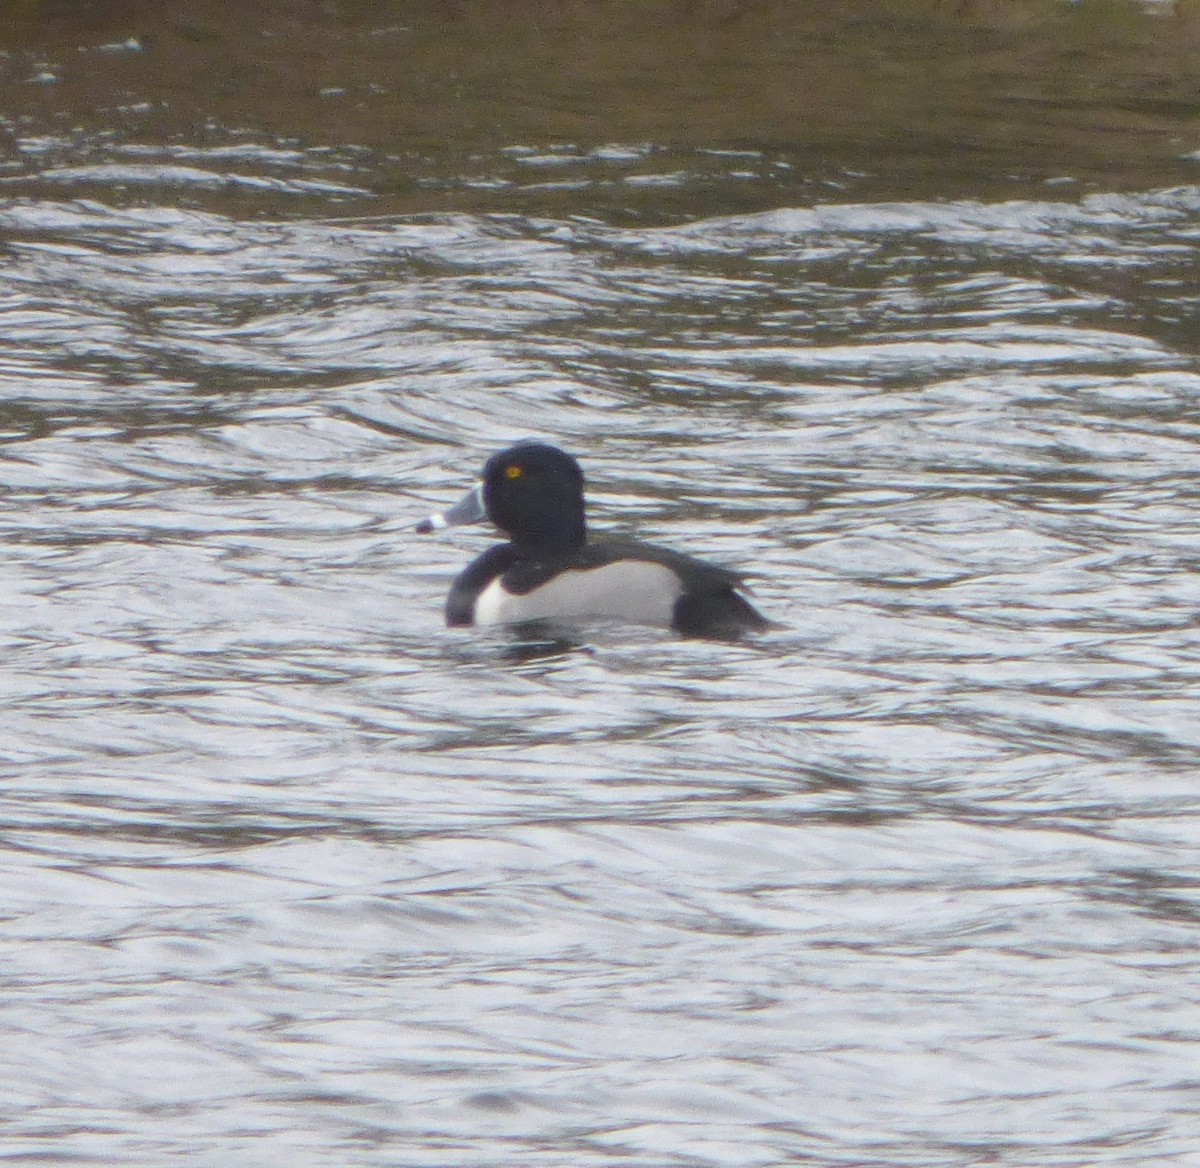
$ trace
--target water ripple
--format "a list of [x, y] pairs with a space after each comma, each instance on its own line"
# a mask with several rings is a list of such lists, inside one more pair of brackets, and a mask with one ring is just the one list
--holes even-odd
[[[832, 205], [655, 227], [475, 216], [240, 221], [210, 212], [29, 200], [0, 208], [9, 261], [0, 284], [1, 610], [6, 735], [0, 745], [6, 1114], [14, 1156], [152, 1164], [174, 1153], [301, 1162], [335, 1145], [344, 1163], [728, 1164], [1145, 1164], [1188, 1154], [1196, 991], [1197, 729], [1196, 452], [1200, 379], [1182, 320], [1198, 295], [1189, 265], [1200, 198], [1193, 188], [1056, 203]], [[565, 443], [585, 459], [596, 530], [631, 531], [753, 571], [756, 600], [781, 625], [756, 643], [723, 646], [597, 623], [571, 644], [540, 646], [443, 629], [439, 610], [451, 577], [491, 536], [419, 540], [410, 525], [458, 492], [500, 442], [536, 433]], [[511, 164], [536, 174], [585, 164], [527, 153]]]

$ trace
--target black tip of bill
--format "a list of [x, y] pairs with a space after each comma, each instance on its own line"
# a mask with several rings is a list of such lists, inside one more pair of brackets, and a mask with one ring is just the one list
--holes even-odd
[[447, 527], [473, 523], [485, 518], [486, 513], [482, 493], [482, 486], [476, 484], [461, 501], [447, 511], [430, 516], [418, 522], [415, 529], [418, 534], [427, 534]]

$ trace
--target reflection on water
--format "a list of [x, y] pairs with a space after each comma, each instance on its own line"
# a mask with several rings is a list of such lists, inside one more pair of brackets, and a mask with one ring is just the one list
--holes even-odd
[[542, 0], [337, 0], [311, 5], [289, 0], [191, 0], [185, 11], [153, 0], [24, 0], [0, 10], [0, 67], [9, 150], [0, 160], [0, 190], [52, 199], [82, 197], [123, 204], [196, 203], [233, 214], [328, 214], [333, 207], [376, 214], [464, 210], [663, 221], [804, 204], [888, 198], [1030, 197], [1048, 182], [1071, 189], [1142, 190], [1195, 181], [1200, 119], [1194, 77], [1200, 10], [1193, 0], [957, 0], [844, 0], [836, 5], [799, 5], [781, 0], [676, 0], [670, 5], [565, 3]]
[[[1200, 188], [1186, 183], [1006, 198], [799, 196], [751, 173], [752, 214], [689, 175], [643, 219], [594, 184], [476, 213], [394, 215], [391, 163], [368, 153], [334, 180], [370, 116], [331, 140], [326, 170], [310, 151], [217, 156], [200, 131], [161, 141], [140, 160], [119, 126], [100, 153], [60, 132], [34, 171], [29, 122], [0, 212], [0, 504], [4, 733], [0, 741], [0, 984], [5, 1152], [32, 1162], [545, 1165], [1141, 1165], [1194, 1160], [1200, 749], [1196, 309]], [[734, 646], [605, 623], [554, 636], [446, 631], [440, 614], [451, 578], [492, 536], [480, 530], [431, 541], [412, 532], [496, 447], [533, 434], [564, 444], [585, 462], [595, 529], [638, 534], [754, 573], [756, 602], [780, 627]], [[581, 174], [591, 162], [497, 149], [476, 162], [505, 191], [505, 167]], [[263, 179], [249, 203], [187, 168]], [[138, 184], [102, 167], [160, 167], [165, 181]], [[426, 163], [455, 188], [454, 142]], [[629, 148], [600, 164], [639, 166], [657, 147]], [[714, 130], [712, 156], [755, 170]]]

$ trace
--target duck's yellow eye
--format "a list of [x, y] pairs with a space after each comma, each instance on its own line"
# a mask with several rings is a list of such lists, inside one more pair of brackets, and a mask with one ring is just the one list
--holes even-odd
[[522, 467], [518, 465], [510, 465], [505, 468], [504, 474], [506, 478], [510, 480], [515, 480], [521, 477], [523, 473]]

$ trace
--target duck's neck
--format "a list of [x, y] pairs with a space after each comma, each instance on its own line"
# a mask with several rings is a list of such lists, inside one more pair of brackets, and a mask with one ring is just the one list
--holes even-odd
[[587, 540], [586, 522], [581, 511], [577, 513], [548, 513], [541, 516], [535, 528], [522, 532], [519, 538], [513, 536], [512, 541], [523, 553], [541, 558], [551, 555], [559, 555], [585, 545]]

